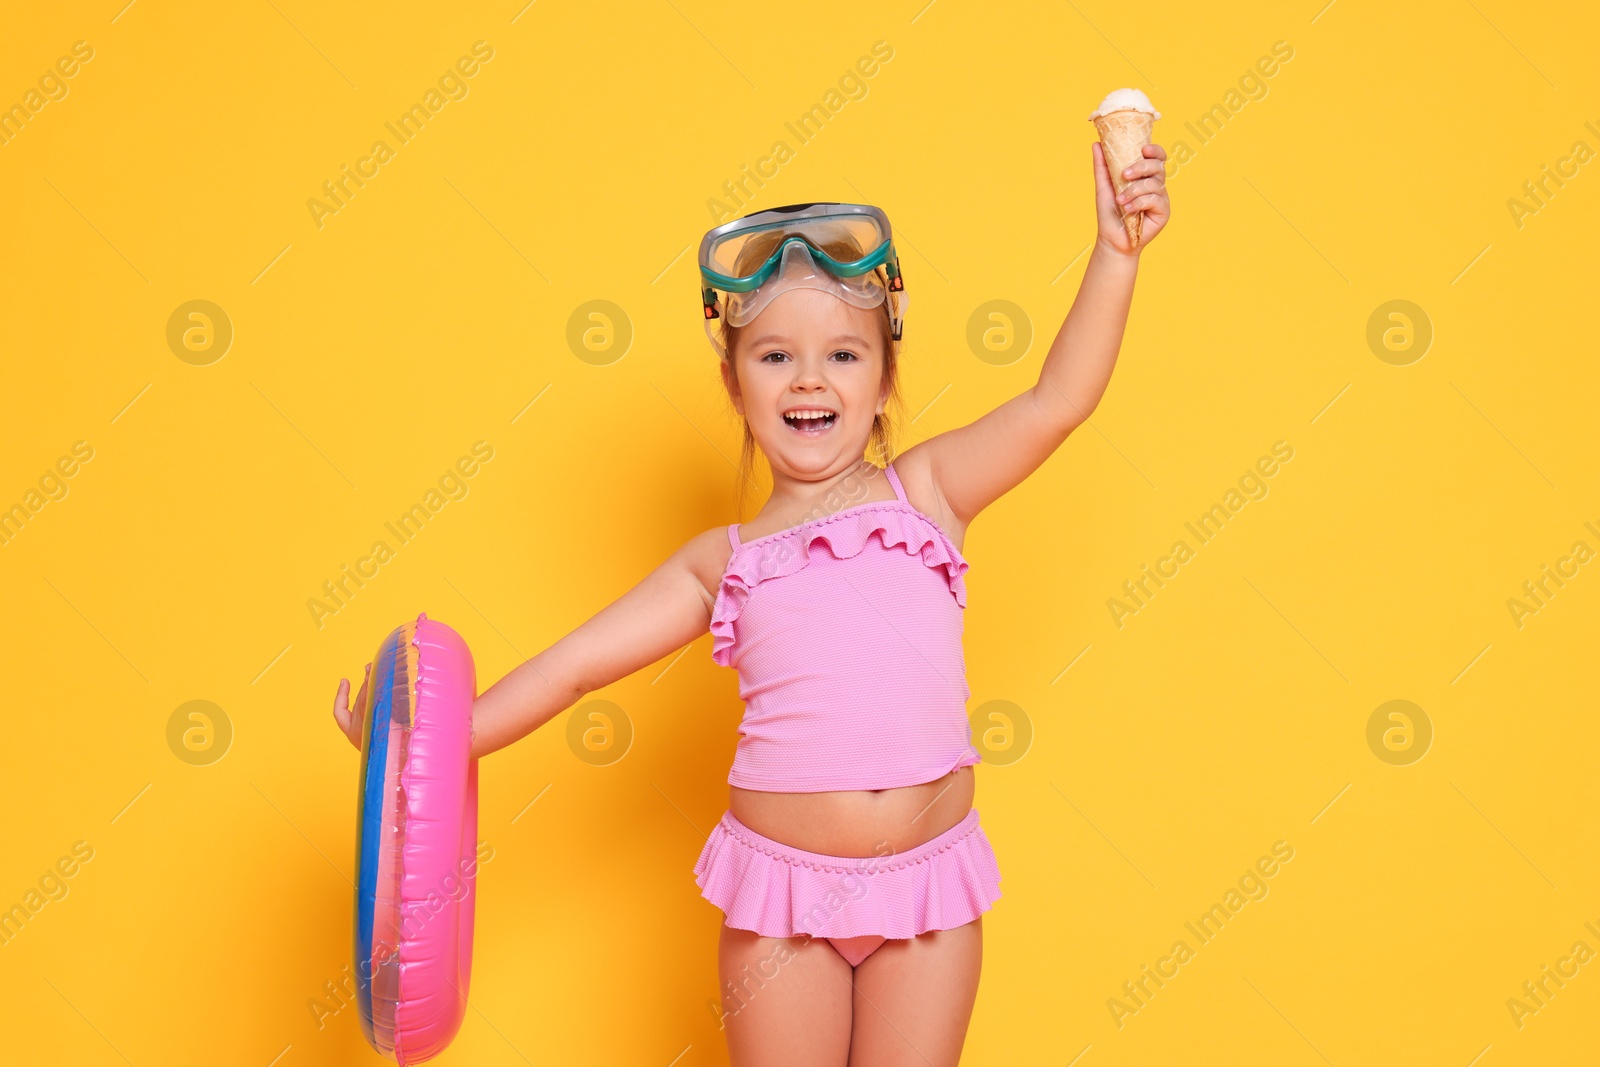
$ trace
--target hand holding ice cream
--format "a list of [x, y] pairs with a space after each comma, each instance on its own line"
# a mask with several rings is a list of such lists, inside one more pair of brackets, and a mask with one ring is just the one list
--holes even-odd
[[[1152, 143], [1152, 123], [1161, 117], [1145, 94], [1138, 89], [1122, 88], [1110, 92], [1089, 117], [1097, 127], [1107, 180], [1102, 180], [1097, 164], [1097, 205], [1101, 219], [1101, 236], [1108, 239], [1118, 251], [1136, 252], [1165, 225], [1169, 212], [1164, 180], [1165, 150]], [[1121, 235], [1114, 234], [1120, 222]]]

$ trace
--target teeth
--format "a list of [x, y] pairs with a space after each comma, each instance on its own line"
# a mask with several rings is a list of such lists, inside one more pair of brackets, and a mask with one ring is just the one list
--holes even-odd
[[823, 409], [797, 409], [784, 413], [785, 419], [798, 419], [825, 418], [833, 415], [836, 413]]

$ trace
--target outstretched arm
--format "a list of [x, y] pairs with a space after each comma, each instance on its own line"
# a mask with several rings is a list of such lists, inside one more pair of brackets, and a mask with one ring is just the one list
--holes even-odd
[[[630, 590], [542, 652], [517, 667], [475, 699], [472, 710], [472, 758], [478, 758], [517, 741], [590, 693], [666, 656], [706, 631], [711, 616], [707, 592], [696, 573], [711, 547], [726, 544], [720, 528], [702, 534], [688, 542]], [[341, 679], [334, 706], [334, 718], [353, 745], [360, 748], [362, 710], [367, 681], [353, 706], [348, 705], [348, 680]]]
[[1079, 292], [1043, 364], [1037, 384], [969, 424], [938, 435], [907, 451], [925, 450], [933, 478], [944, 501], [963, 525], [1037, 469], [1094, 410], [1109, 383], [1126, 325], [1140, 253], [1164, 226], [1170, 214], [1164, 180], [1165, 151], [1158, 145], [1145, 146], [1144, 157], [1130, 168], [1135, 181], [1124, 192], [1126, 210], [1145, 211], [1139, 248], [1133, 249], [1117, 209], [1118, 199], [1111, 184], [1099, 142], [1091, 145], [1095, 181], [1098, 233]]
[[471, 754], [474, 759], [519, 740], [588, 694], [661, 659], [708, 630], [710, 616], [705, 590], [694, 572], [694, 561], [703, 548], [700, 537], [687, 543], [631, 589], [548, 648], [517, 667], [479, 696], [473, 706], [473, 741]]

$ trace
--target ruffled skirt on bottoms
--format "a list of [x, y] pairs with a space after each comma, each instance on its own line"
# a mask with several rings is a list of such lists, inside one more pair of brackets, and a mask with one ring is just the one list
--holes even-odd
[[875, 935], [891, 939], [911, 938], [928, 931], [951, 929], [973, 921], [999, 899], [1000, 874], [994, 853], [974, 807], [961, 822], [933, 838], [903, 852], [871, 857], [837, 857], [798, 849], [758, 834], [726, 811], [709, 836], [693, 870], [703, 896], [724, 912], [726, 925], [773, 937], [791, 937], [802, 934], [831, 939]]

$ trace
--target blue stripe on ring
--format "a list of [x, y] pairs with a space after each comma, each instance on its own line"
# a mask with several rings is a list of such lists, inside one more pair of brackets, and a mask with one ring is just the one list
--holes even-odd
[[354, 954], [358, 992], [359, 1015], [366, 1039], [375, 1047], [372, 1020], [372, 940], [385, 796], [385, 779], [391, 719], [393, 714], [393, 694], [396, 657], [402, 653], [403, 626], [390, 634], [379, 650], [372, 679], [373, 708], [366, 724], [360, 782], [361, 809], [358, 827], [358, 853], [359, 873], [356, 900]]

